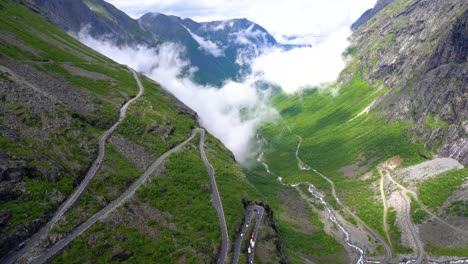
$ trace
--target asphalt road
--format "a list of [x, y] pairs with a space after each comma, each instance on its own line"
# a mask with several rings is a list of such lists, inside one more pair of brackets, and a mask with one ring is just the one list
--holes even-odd
[[372, 235], [375, 240], [382, 245], [383, 245], [386, 253], [385, 259], [380, 262], [383, 263], [389, 263], [392, 257], [392, 252], [390, 247], [383, 238], [370, 228], [358, 217], [353, 213], [341, 202], [337, 196], [335, 187], [334, 182], [324, 175], [311, 167], [307, 164], [302, 161], [299, 157], [299, 148], [302, 143], [303, 139], [298, 135], [293, 134], [299, 139], [298, 146], [296, 150], [296, 157], [299, 163], [300, 170], [311, 170], [313, 171], [327, 181], [331, 185], [332, 189], [332, 196], [343, 209], [345, 211], [350, 215], [365, 228], [368, 233]]
[[119, 120], [108, 130], [103, 134], [99, 140], [98, 152], [98, 156], [80, 184], [75, 190], [73, 194], [61, 205], [52, 219], [42, 228], [27, 241], [21, 249], [13, 251], [3, 259], [0, 262], [1, 263], [9, 264], [13, 262], [24, 254], [36, 244], [54, 225], [75, 203], [79, 199], [86, 188], [101, 166], [105, 155], [105, 143], [111, 134], [116, 130], [118, 126], [125, 117], [129, 105], [139, 98], [143, 93], [144, 89], [135, 71], [129, 68], [132, 72], [135, 79], [138, 85], [139, 91], [136, 97], [133, 98], [124, 104], [120, 110]]
[[417, 233], [411, 218], [410, 211], [411, 206], [411, 202], [408, 196], [407, 197], [408, 190], [404, 190], [401, 192], [406, 202], [406, 221], [414, 240], [418, 248], [418, 256], [416, 260], [413, 262], [417, 264], [422, 263], [424, 256], [424, 248], [422, 243]]
[[66, 246], [83, 233], [99, 220], [117, 208], [121, 205], [127, 200], [132, 197], [135, 192], [147, 179], [164, 160], [170, 155], [175, 152], [179, 150], [190, 141], [191, 141], [199, 130], [194, 129], [188, 139], [182, 143], [160, 156], [144, 173], [136, 182], [132, 184], [129, 189], [118, 198], [104, 208], [82, 224], [70, 234], [61, 240], [49, 249], [43, 254], [31, 262], [34, 263], [44, 263], [50, 260], [56, 256]]
[[225, 263], [227, 257], [229, 246], [229, 241], [227, 228], [221, 198], [217, 187], [216, 180], [214, 174], [214, 170], [212, 166], [209, 162], [207, 158], [204, 150], [205, 130], [201, 129], [196, 129], [201, 135], [199, 146], [200, 155], [204, 163], [209, 175], [212, 194], [212, 203], [215, 208], [216, 209], [220, 225], [222, 238], [221, 245], [221, 249], [219, 253], [217, 263], [221, 264]]
[[381, 168], [385, 171], [389, 179], [401, 189], [408, 192], [412, 194], [416, 201], [426, 213], [427, 213], [432, 217], [436, 219], [440, 222], [447, 226], [455, 231], [459, 232], [462, 235], [468, 235], [468, 232], [465, 230], [463, 230], [452, 225], [439, 217], [433, 213], [428, 209], [425, 206], [419, 199], [417, 193], [411, 190], [406, 188], [396, 181], [394, 179], [391, 175], [390, 170], [389, 168], [385, 167]]
[[248, 257], [248, 263], [251, 264], [255, 263], [255, 253], [257, 242], [258, 234], [258, 230], [262, 222], [264, 211], [263, 207], [257, 205], [253, 205], [252, 208], [253, 213], [256, 214], [257, 218], [256, 216], [255, 226], [253, 230], [253, 231], [255, 234], [254, 239], [253, 237], [254, 245], [251, 250], [251, 252]]
[[180, 150], [185, 145], [195, 137], [196, 133], [201, 133], [200, 144], [200, 154], [207, 169], [210, 178], [213, 195], [213, 205], [217, 210], [222, 232], [222, 243], [218, 261], [218, 263], [224, 263], [226, 259], [229, 246], [227, 229], [223, 210], [219, 194], [214, 177], [214, 171], [205, 154], [204, 149], [205, 130], [197, 128], [192, 131], [190, 136], [187, 140], [160, 156], [144, 173], [138, 180], [117, 199], [82, 224], [66, 237], [58, 242], [31, 262], [39, 264], [48, 262], [63, 250], [66, 246], [83, 233], [98, 221], [106, 216], [121, 205], [132, 196], [135, 192], [167, 157], [173, 153]]
[[247, 207], [245, 211], [244, 218], [244, 224], [241, 231], [239, 236], [234, 246], [233, 253], [233, 263], [236, 264], [239, 262], [239, 258], [243, 240], [244, 240], [247, 231], [249, 226], [251, 225], [252, 218], [251, 207]]

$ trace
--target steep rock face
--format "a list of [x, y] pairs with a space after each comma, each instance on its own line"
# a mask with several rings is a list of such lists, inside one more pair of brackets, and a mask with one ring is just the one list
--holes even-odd
[[249, 61], [252, 58], [261, 54], [264, 48], [269, 47], [280, 47], [280, 44], [276, 41], [272, 35], [267, 32], [264, 28], [257, 24], [244, 18], [240, 19], [232, 19], [228, 20], [197, 23], [189, 19], [184, 19], [183, 22], [188, 28], [196, 34], [206, 39], [211, 40], [224, 49], [224, 54], [229, 60], [234, 61], [238, 64], [242, 65]]
[[437, 0], [433, 1], [423, 0], [406, 1], [396, 0], [357, 30], [353, 36], [353, 41], [358, 49], [355, 55], [359, 62], [359, 68], [364, 78], [371, 82], [383, 81], [384, 85], [390, 88], [389, 92], [381, 98], [376, 107], [392, 120], [410, 121], [414, 125], [406, 131], [408, 139], [422, 143], [430, 150], [436, 152], [440, 155], [454, 158], [468, 166], [468, 102], [468, 74], [467, 45], [468, 2], [462, 0], [450, 1]]
[[350, 26], [353, 31], [356, 30], [374, 16], [381, 10], [385, 8], [387, 6], [395, 0], [378, 0], [374, 7], [365, 11], [357, 21]]
[[[136, 20], [130, 17], [110, 4], [102, 0], [27, 0], [32, 9], [37, 9], [53, 23], [68, 32], [76, 34], [86, 28], [86, 33], [95, 38], [109, 41], [119, 46], [135, 46], [142, 45], [154, 47], [166, 42], [177, 43], [185, 49], [184, 57], [194, 67], [198, 70], [193, 73], [194, 80], [199, 83], [220, 86], [228, 79], [240, 79], [243, 72], [249, 70], [250, 58], [259, 55], [264, 48], [272, 46], [291, 48], [277, 43], [273, 36], [260, 26], [246, 19], [240, 19], [202, 23], [198, 23], [190, 19], [182, 19], [176, 16], [169, 16], [158, 13], [148, 13]], [[186, 73], [193, 72], [187, 68]]]
[[169, 16], [158, 13], [147, 13], [138, 19], [139, 24], [150, 32], [161, 42], [169, 42], [179, 44], [184, 50], [185, 59], [189, 61], [190, 65], [198, 69], [194, 75], [194, 79], [199, 83], [220, 86], [226, 79], [235, 77], [239, 71], [240, 67], [221, 54], [214, 54], [205, 48], [202, 42], [196, 40], [195, 38], [183, 24], [181, 18], [174, 16]]
[[136, 21], [128, 16], [124, 13], [105, 1], [99, 0], [29, 0], [34, 4], [55, 24], [59, 26], [68, 32], [77, 33], [85, 27], [89, 30], [89, 34], [95, 38], [110, 37], [119, 45], [125, 44], [130, 45], [137, 43], [144, 43], [148, 44], [153, 43], [153, 40], [148, 32], [141, 28]]

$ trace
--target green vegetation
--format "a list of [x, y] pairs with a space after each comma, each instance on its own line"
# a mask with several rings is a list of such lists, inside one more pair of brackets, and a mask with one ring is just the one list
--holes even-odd
[[[12, 234], [19, 225], [54, 213], [59, 204], [50, 193], [57, 189], [64, 197], [68, 196], [89, 167], [97, 154], [96, 146], [99, 136], [118, 120], [120, 106], [137, 94], [138, 88], [131, 72], [124, 66], [118, 64], [83, 45], [24, 6], [10, 1], [3, 1], [0, 11], [0, 53], [4, 56], [52, 78], [63, 84], [63, 89], [76, 90], [89, 97], [83, 108], [91, 111], [73, 108], [59, 100], [43, 114], [26, 103], [2, 99], [2, 106], [17, 116], [22, 125], [34, 130], [45, 139], [25, 135], [20, 129], [13, 131], [19, 140], [0, 137], [0, 149], [24, 161], [24, 165], [38, 172], [31, 178], [24, 177], [25, 191], [18, 199], [0, 204], [0, 210], [13, 213], [4, 230]], [[109, 248], [108, 240], [113, 242], [117, 252], [122, 248], [122, 256], [131, 250], [132, 260], [156, 260], [168, 263], [181, 257], [192, 263], [210, 262], [219, 244], [219, 228], [216, 213], [210, 202], [209, 178], [196, 150], [190, 153], [177, 154], [174, 159], [167, 163], [167, 175], [140, 189], [137, 196], [144, 202], [127, 203], [117, 212], [125, 215], [125, 219], [137, 220], [125, 208], [132, 206], [164, 210], [163, 218], [168, 221], [166, 225], [157, 218], [150, 219], [142, 226], [155, 232], [150, 234], [134, 225], [117, 224], [111, 228], [101, 223], [94, 226], [86, 234], [100, 237], [94, 246], [89, 245], [89, 236], [81, 236], [64, 256], [65, 262], [73, 263], [97, 258], [100, 263], [112, 261], [113, 252]], [[143, 96], [129, 107], [126, 117], [116, 132], [127, 140], [140, 145], [157, 157], [187, 138], [192, 128], [198, 125], [191, 112], [181, 103], [158, 85], [146, 78], [141, 77], [145, 90]], [[65, 233], [121, 194], [141, 173], [108, 143], [103, 165], [76, 206], [65, 216], [69, 221], [54, 227], [54, 232]], [[254, 188], [246, 182], [231, 177], [241, 175], [239, 167], [223, 159], [230, 154], [216, 145], [215, 157], [221, 160], [214, 167], [225, 186], [220, 188], [231, 229], [242, 219], [243, 213], [240, 195], [249, 200], [263, 200], [252, 195]], [[44, 155], [60, 168], [58, 180], [54, 183], [41, 174], [55, 167], [43, 160]], [[225, 191], [230, 180], [236, 182], [233, 186], [246, 191], [238, 196], [232, 194], [238, 190]], [[96, 78], [84, 76], [73, 71], [76, 67], [96, 74]], [[1, 74], [0, 81], [9, 80], [8, 74]]]
[[413, 252], [414, 251], [410, 248], [403, 247], [401, 244], [401, 232], [398, 227], [396, 220], [396, 212], [394, 208], [389, 208], [387, 216], [388, 216], [389, 232], [393, 251], [394, 255], [396, 253], [409, 254]]
[[458, 170], [450, 171], [436, 177], [425, 181], [418, 186], [419, 192], [419, 197], [422, 203], [428, 207], [432, 209], [436, 210], [458, 189], [467, 179], [468, 168]]
[[181, 104], [159, 86], [145, 77], [141, 76], [143, 86], [145, 87], [143, 97], [130, 106], [127, 116], [118, 128], [116, 132], [129, 140], [145, 147], [148, 153], [154, 153], [160, 155], [179, 143], [185, 140], [190, 134], [192, 128], [196, 126], [196, 121], [182, 111], [176, 108], [176, 104]]
[[10, 82], [13, 80], [11, 79], [9, 74], [8, 73], [0, 72], [0, 78]]
[[241, 172], [241, 168], [235, 161], [231, 153], [224, 146], [220, 141], [212, 136], [207, 134], [205, 140], [205, 152], [209, 161], [212, 165], [214, 169], [217, 184], [223, 204], [223, 208], [225, 215], [226, 222], [231, 241], [235, 241], [238, 235], [237, 230], [244, 216], [244, 210], [242, 200], [261, 202], [262, 198]]
[[[80, 261], [89, 261], [108, 262], [116, 259], [112, 257], [116, 250], [132, 253], [128, 261], [136, 263], [158, 262], [173, 263], [182, 258], [186, 258], [188, 262], [209, 262], [219, 246], [220, 231], [216, 212], [210, 201], [211, 195], [209, 180], [205, 167], [199, 156], [197, 147], [198, 137], [183, 149], [185, 151], [172, 154], [164, 165], [165, 169], [160, 176], [153, 177], [136, 192], [136, 197], [128, 202], [112, 215], [125, 215], [126, 220], [122, 223], [96, 225], [77, 240], [73, 242], [69, 250], [61, 257], [57, 259], [57, 263]], [[133, 216], [127, 211], [137, 210], [143, 206], [150, 206], [153, 218], [146, 219], [146, 223], [142, 225], [132, 223]], [[83, 253], [83, 247], [89, 247], [87, 242], [91, 235], [106, 238], [108, 246], [102, 247], [100, 239]], [[100, 251], [99, 257], [95, 254]]]
[[446, 128], [449, 126], [438, 116], [435, 116], [435, 117], [429, 114], [426, 118], [427, 125], [432, 129], [436, 129], [441, 127]]
[[460, 216], [468, 217], [468, 201], [464, 200], [459, 200], [451, 203], [449, 207], [445, 210], [446, 214], [450, 214]]
[[420, 224], [428, 217], [428, 213], [422, 209], [421, 205], [418, 203], [412, 194], [407, 194], [408, 196], [411, 200], [411, 205], [410, 214], [412, 219], [415, 224]]
[[322, 230], [308, 234], [298, 232], [293, 229], [289, 223], [280, 221], [279, 223], [280, 233], [281, 237], [285, 239], [287, 247], [292, 250], [301, 252], [308, 255], [317, 256], [326, 256], [334, 254], [338, 255], [342, 249], [341, 245], [331, 236], [326, 233]]
[[468, 257], [468, 247], [464, 248], [441, 248], [435, 247], [431, 245], [425, 245], [424, 249], [425, 249], [426, 252], [439, 256], [453, 256], [464, 257]]
[[354, 56], [356, 53], [358, 49], [358, 48], [353, 46], [348, 48], [347, 48], [343, 54], [345, 56]]
[[95, 1], [85, 0], [84, 2], [92, 11], [101, 16], [109, 20], [110, 21], [115, 22], [111, 14], [108, 13], [107, 10], [100, 5], [94, 2]]
[[[316, 213], [315, 213], [308, 207], [305, 208], [309, 216], [308, 218], [309, 222], [321, 230], [308, 233], [304, 233], [298, 230], [296, 224], [288, 222], [280, 217], [283, 211], [282, 206], [285, 202], [279, 198], [279, 192], [285, 188], [274, 176], [270, 175], [263, 176], [258, 173], [265, 169], [259, 164], [254, 167], [247, 170], [248, 179], [265, 198], [273, 209], [279, 230], [279, 235], [284, 244], [284, 249], [287, 255], [290, 257], [291, 263], [300, 263], [304, 260], [295, 257], [299, 252], [310, 256], [314, 256], [323, 262], [332, 263], [341, 263], [344, 255], [342, 247], [335, 238], [329, 235], [323, 231], [323, 224]], [[295, 190], [289, 190], [298, 196], [291, 196], [290, 199], [301, 199]], [[305, 185], [301, 185], [301, 189], [305, 189]], [[307, 189], [304, 194], [308, 195]], [[319, 205], [313, 205], [319, 207]]]
[[[330, 191], [330, 184], [314, 173], [299, 170], [295, 156], [298, 139], [287, 130], [288, 125], [294, 134], [300, 135], [304, 140], [299, 153], [302, 160], [333, 180], [341, 200], [372, 228], [384, 235], [382, 223], [383, 211], [381, 203], [373, 198], [376, 194], [371, 186], [375, 185], [376, 179], [362, 181], [343, 176], [337, 169], [358, 162], [362, 165], [367, 165], [371, 168], [392, 156], [399, 155], [405, 159], [405, 165], [414, 164], [422, 161], [417, 152], [419, 145], [408, 143], [402, 132], [405, 127], [399, 123], [394, 122], [388, 123], [381, 117], [374, 113], [357, 115], [387, 89], [376, 90], [356, 74], [351, 82], [340, 86], [331, 86], [318, 90], [308, 90], [298, 94], [290, 95], [278, 94], [274, 99], [274, 105], [281, 112], [282, 120], [272, 124], [267, 124], [261, 129], [261, 133], [270, 144], [266, 150], [265, 158], [270, 167], [270, 170], [283, 177], [285, 182], [289, 183], [309, 181], [320, 189], [326, 191]], [[326, 199], [333, 207], [337, 207], [330, 193]], [[359, 162], [361, 156], [364, 160]]]

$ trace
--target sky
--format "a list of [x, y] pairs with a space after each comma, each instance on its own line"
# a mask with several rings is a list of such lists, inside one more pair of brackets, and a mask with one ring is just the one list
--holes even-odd
[[158, 12], [170, 15], [175, 15], [184, 18], [189, 17], [199, 22], [237, 18], [246, 18], [253, 21], [262, 26], [279, 39], [282, 35], [301, 35], [312, 34], [319, 35], [334, 31], [342, 27], [347, 26], [356, 21], [363, 12], [374, 6], [376, 0], [258, 0], [165, 0], [106, 0], [136, 19], [147, 12]]

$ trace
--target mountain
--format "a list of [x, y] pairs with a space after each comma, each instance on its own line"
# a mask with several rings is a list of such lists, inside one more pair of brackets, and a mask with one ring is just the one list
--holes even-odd
[[142, 44], [153, 45], [155, 41], [149, 32], [145, 29], [139, 26], [138, 22], [133, 19], [107, 2], [100, 0], [80, 0], [76, 1], [66, 0], [36, 0], [31, 1], [53, 23], [68, 32], [78, 34], [85, 26], [91, 36], [98, 39], [111, 39], [116, 45], [129, 45]]
[[396, 120], [415, 124], [404, 133], [411, 141], [420, 143], [438, 155], [456, 159], [466, 166], [468, 162], [468, 148], [465, 141], [468, 136], [468, 111], [467, 92], [468, 72], [467, 68], [468, 18], [467, 4], [462, 1], [452, 1], [448, 3], [441, 1], [410, 1], [404, 4], [399, 1], [393, 5], [393, 9], [384, 10], [381, 16], [372, 18], [359, 29], [353, 37], [354, 44], [357, 49], [355, 56], [360, 60], [360, 66], [363, 70], [363, 78], [371, 83], [383, 81], [383, 85], [391, 89], [381, 97], [375, 107], [389, 120]]
[[[328, 256], [343, 257], [334, 261], [342, 263], [358, 263], [359, 258], [382, 263], [464, 261], [468, 246], [468, 205], [467, 201], [468, 111], [468, 48], [468, 5], [466, 1], [422, 0], [396, 0], [389, 2], [379, 1], [378, 7], [385, 3], [386, 7], [374, 12], [351, 36], [352, 45], [343, 53], [348, 63], [336, 84], [292, 94], [279, 93], [271, 101], [282, 117], [277, 122], [264, 125], [257, 136], [260, 140], [263, 152], [259, 157], [260, 164], [249, 172], [251, 180], [273, 206], [283, 229], [280, 233], [286, 242], [284, 250], [292, 261], [322, 263], [332, 262]], [[313, 230], [321, 223], [326, 224], [324, 229], [348, 252], [340, 252], [340, 247], [331, 244], [323, 249]], [[291, 242], [300, 238], [303, 244]], [[334, 227], [342, 231], [334, 233]]]
[[[349, 39], [353, 44], [342, 54], [348, 62], [337, 83], [295, 94], [276, 93], [270, 102], [282, 117], [260, 128], [252, 144], [260, 149], [257, 160], [240, 166], [220, 141], [201, 130], [195, 113], [163, 88], [148, 79], [86, 47], [60, 29], [45, 21], [45, 17], [55, 24], [52, 13], [70, 14], [64, 21], [95, 19], [88, 4], [101, 5], [100, 1], [84, 2], [88, 9], [76, 2], [50, 0], [41, 7], [28, 1], [0, 1], [0, 233], [0, 255], [2, 263], [78, 262], [197, 263], [228, 261], [274, 263], [347, 263], [370, 262], [393, 263], [436, 263], [465, 261], [468, 247], [467, 156], [467, 44], [468, 4], [462, 0], [408, 0], [380, 1]], [[137, 44], [139, 35], [152, 46], [168, 41], [179, 42], [204, 67], [225, 68], [217, 62], [239, 57], [239, 49], [255, 54], [257, 45], [279, 45], [261, 27], [243, 19], [203, 23], [150, 12], [136, 21], [142, 33], [129, 34], [124, 22], [111, 25], [113, 20], [97, 16], [96, 36], [123, 30], [120, 44]], [[69, 4], [77, 5], [77, 11], [61, 10]], [[109, 7], [104, 16], [117, 16]], [[45, 9], [56, 10], [49, 15]]]
[[351, 25], [351, 29], [354, 31], [358, 29], [360, 26], [364, 24], [383, 9], [395, 0], [378, 0], [373, 8], [369, 9], [363, 13], [359, 19]]
[[[0, 262], [41, 262], [52, 257], [46, 253], [55, 250], [59, 262], [112, 262], [125, 261], [147, 263], [157, 260], [167, 263], [189, 260], [196, 263], [216, 261], [228, 244], [232, 245], [244, 220], [244, 207], [262, 202], [262, 198], [246, 178], [230, 152], [215, 138], [202, 130], [195, 113], [162, 87], [145, 77], [92, 50], [45, 20], [35, 7], [23, 1], [1, 1], [0, 8]], [[69, 243], [63, 256], [61, 245]], [[229, 232], [227, 238], [221, 235], [222, 230]], [[217, 197], [223, 202], [212, 202]]]
[[198, 23], [188, 18], [184, 19], [174, 16], [169, 16], [159, 13], [148, 13], [135, 20], [105, 1], [98, 0], [29, 0], [53, 23], [68, 32], [76, 34], [85, 28], [92, 37], [110, 41], [119, 46], [126, 45], [130, 46], [145, 45], [151, 47], [156, 47], [162, 43], [169, 42], [180, 44], [185, 50], [185, 57], [197, 70], [194, 74], [195, 81], [202, 84], [209, 84], [220, 87], [227, 79], [241, 79], [243, 74], [249, 71], [249, 63], [252, 58], [261, 54], [264, 49], [274, 47], [288, 49], [295, 47], [290, 45], [281, 45], [262, 27], [246, 19], [238, 19]]

